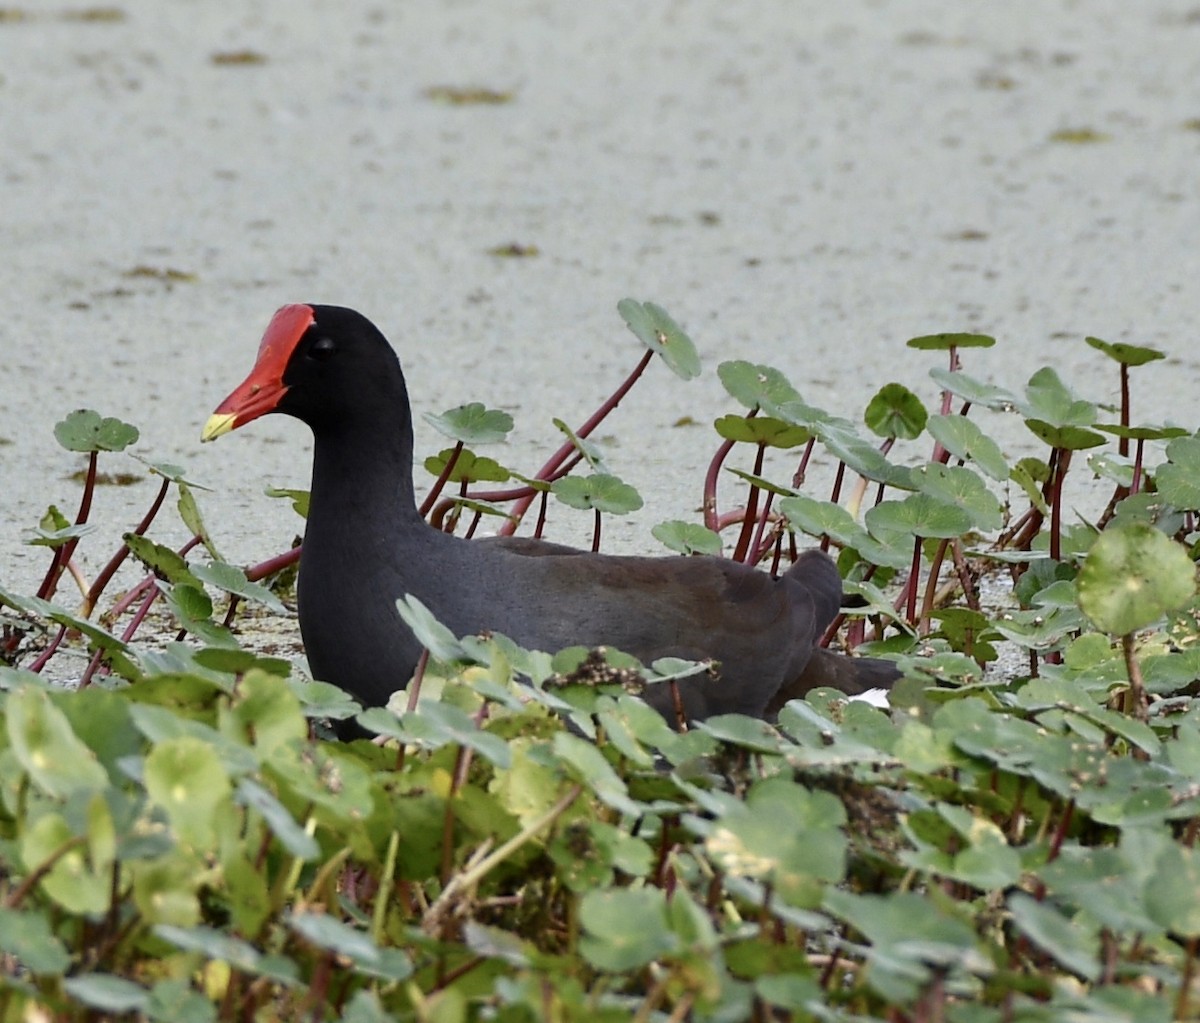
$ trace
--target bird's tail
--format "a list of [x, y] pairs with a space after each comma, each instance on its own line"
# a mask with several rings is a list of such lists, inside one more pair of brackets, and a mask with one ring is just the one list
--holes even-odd
[[860, 695], [871, 689], [889, 689], [902, 675], [893, 662], [875, 658], [854, 658], [819, 647], [814, 649], [808, 663], [799, 675], [782, 686], [767, 707], [766, 716], [771, 720], [788, 701], [804, 697], [810, 690], [820, 687], [831, 687], [852, 696]]

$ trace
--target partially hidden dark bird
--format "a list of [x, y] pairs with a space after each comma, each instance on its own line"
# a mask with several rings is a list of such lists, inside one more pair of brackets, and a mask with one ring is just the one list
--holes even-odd
[[[396, 353], [376, 326], [355, 310], [336, 306], [298, 304], [282, 307], [270, 321], [249, 376], [214, 410], [201, 435], [208, 442], [267, 413], [285, 413], [309, 425], [314, 436], [311, 494], [298, 580], [299, 625], [313, 677], [338, 685], [367, 706], [381, 706], [412, 677], [423, 648], [396, 611], [397, 600], [412, 594], [457, 636], [499, 632], [525, 647], [552, 652], [574, 645], [615, 647], [647, 663], [665, 657], [715, 661], [715, 671], [679, 681], [683, 712], [690, 721], [728, 712], [770, 718], [788, 701], [824, 684], [851, 695], [892, 684], [899, 675], [891, 661], [842, 656], [817, 645], [842, 603], [842, 583], [834, 563], [818, 549], [805, 552], [778, 578], [745, 564], [715, 556], [611, 556], [530, 538], [505, 537], [465, 540], [430, 526], [418, 512], [414, 494], [412, 413], [404, 376]], [[674, 725], [678, 711], [667, 685], [648, 686], [644, 698]]]

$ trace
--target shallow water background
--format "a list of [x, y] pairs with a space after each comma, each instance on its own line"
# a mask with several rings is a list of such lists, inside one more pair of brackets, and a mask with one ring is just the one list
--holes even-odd
[[[734, 408], [714, 373], [722, 358], [745, 358], [782, 368], [812, 404], [855, 417], [880, 385], [897, 378], [934, 402], [929, 359], [902, 347], [913, 334], [965, 329], [996, 334], [996, 349], [966, 355], [971, 373], [1015, 389], [1047, 362], [1091, 400], [1116, 401], [1116, 367], [1082, 344], [1084, 334], [1163, 348], [1171, 357], [1135, 373], [1135, 418], [1195, 425], [1200, 273], [1200, 6], [1166, 0], [962, 4], [949, 0], [606, 3], [335, 0], [123, 0], [106, 7], [34, 2], [5, 7], [0, 23], [0, 178], [3, 182], [0, 353], [0, 584], [32, 591], [46, 562], [21, 536], [52, 500], [73, 516], [80, 487], [65, 478], [82, 463], [54, 444], [53, 423], [80, 405], [137, 423], [143, 456], [187, 465], [224, 556], [245, 564], [277, 553], [300, 527], [286, 503], [262, 497], [263, 485], [307, 486], [309, 437], [301, 425], [274, 416], [201, 449], [197, 435], [210, 410], [245, 374], [270, 313], [286, 301], [326, 301], [360, 308], [394, 339], [420, 413], [476, 399], [511, 411], [519, 424], [508, 447], [485, 452], [528, 472], [558, 440], [551, 416], [579, 423], [633, 365], [640, 349], [614, 312], [624, 295], [660, 302], [690, 331], [706, 362], [705, 376], [686, 385], [656, 365], [600, 435], [612, 468], [642, 490], [647, 508], [607, 527], [608, 550], [660, 551], [648, 528], [665, 517], [692, 517], [715, 439], [708, 422]], [[153, 497], [153, 481], [100, 491], [81, 561], [93, 573]], [[509, 103], [451, 106], [428, 95], [442, 85], [512, 92]], [[1019, 420], [985, 415], [979, 421], [1015, 454], [1029, 444]], [[551, 536], [584, 543], [591, 519], [555, 511]], [[440, 439], [418, 418], [418, 454], [436, 451]], [[155, 537], [181, 543], [183, 527], [165, 520]], [[491, 251], [513, 243], [538, 254], [514, 259]], [[119, 455], [103, 460], [108, 471], [141, 471]]]

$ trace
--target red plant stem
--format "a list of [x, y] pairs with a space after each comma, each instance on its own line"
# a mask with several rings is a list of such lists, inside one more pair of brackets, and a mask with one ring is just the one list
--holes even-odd
[[796, 471], [793, 476], [792, 481], [792, 486], [795, 490], [799, 488], [805, 483], [807, 467], [808, 463], [815, 445], [816, 437], [812, 436], [808, 441], [805, 447]]
[[1050, 554], [1052, 559], [1056, 561], [1061, 560], [1061, 500], [1064, 478], [1071, 458], [1071, 450], [1063, 448], [1055, 451], [1056, 457], [1054, 461], [1052, 502], [1051, 507], [1051, 521]]
[[[85, 596], [80, 615], [86, 619], [90, 616], [104, 590], [130, 553], [128, 545], [123, 544], [97, 576]], [[133, 531], [134, 535], [143, 536], [155, 518], [163, 503], [170, 486], [170, 480], [164, 479], [149, 510]]]
[[541, 539], [543, 535], [546, 520], [548, 505], [548, 491], [542, 491], [540, 496], [538, 517], [536, 523], [534, 535], [535, 539]]
[[418, 702], [421, 685], [429, 660], [429, 650], [424, 648], [418, 661], [410, 687], [405, 711], [410, 713], [415, 710]]
[[[47, 573], [36, 595], [42, 599], [49, 599], [54, 593], [62, 573], [78, 545], [79, 537], [74, 537], [56, 549]], [[98, 451], [92, 451], [89, 455], [89, 463], [79, 509], [75, 521], [76, 526], [86, 524], [93, 497], [98, 459]]]
[[[538, 495], [542, 495], [543, 509], [545, 503], [547, 490], [529, 485], [507, 490], [473, 491], [461, 496], [469, 496], [472, 500], [496, 504], [501, 504], [522, 499], [527, 497], [531, 500]], [[444, 517], [454, 509], [459, 507], [458, 502], [451, 498], [444, 498], [437, 503], [429, 517], [429, 524], [442, 530]], [[552, 483], [569, 474], [582, 460], [582, 455], [577, 453], [542, 482]], [[516, 523], [513, 512], [508, 512], [509, 522]]]
[[1057, 859], [1072, 819], [1075, 806], [1073, 798], [1065, 806], [1051, 843], [1046, 862], [1052, 862]]
[[1187, 940], [1185, 947], [1186, 955], [1180, 984], [1175, 1005], [1173, 1019], [1188, 1019], [1190, 1014], [1189, 1005], [1189, 996], [1195, 971], [1195, 961], [1197, 948], [1200, 944], [1200, 940], [1193, 936]]
[[600, 547], [601, 527], [601, 512], [599, 508], [594, 508], [594, 526], [592, 546], [592, 552], [598, 552]]
[[906, 620], [910, 626], [915, 624], [916, 606], [916, 599], [918, 586], [922, 539], [919, 535], [914, 535], [914, 553], [908, 582], [905, 589], [906, 599]]
[[[747, 507], [733, 555], [733, 561], [746, 562], [752, 532], [757, 516], [757, 508], [759, 488], [751, 484], [747, 500]], [[758, 445], [754, 465], [754, 475], [761, 477], [766, 445], [760, 442]]]
[[160, 592], [153, 584], [153, 579], [151, 579], [145, 598], [120, 637], [122, 642], [128, 642], [132, 637], [144, 619], [154, 601]]
[[772, 560], [771, 571], [770, 573], [772, 578], [778, 578], [779, 572], [779, 566], [781, 561], [783, 540], [783, 533], [781, 532], [776, 535]]
[[720, 470], [725, 459], [734, 446], [734, 440], [725, 440], [718, 448], [709, 464], [704, 483], [702, 508], [704, 524], [710, 530], [719, 531], [716, 492]]
[[942, 564], [950, 541], [944, 537], [939, 544], [931, 564], [927, 581], [918, 628], [918, 635], [923, 636], [928, 635], [930, 624], [930, 615], [933, 605]]
[[245, 570], [247, 581], [256, 582], [276, 573], [300, 560], [302, 552], [302, 545], [297, 545], [289, 550], [260, 563]]
[[[122, 642], [128, 642], [144, 619], [154, 601], [161, 591], [154, 585], [155, 577], [151, 575], [145, 578], [119, 602], [110, 613], [114, 619], [121, 613], [143, 592], [150, 591], [121, 636]], [[195, 535], [175, 552], [181, 557], [185, 557], [190, 551], [203, 542], [203, 536]], [[177, 635], [177, 641], [181, 640], [186, 633], [184, 629]]]
[[[653, 352], [647, 349], [635, 368], [627, 378], [584, 424], [575, 431], [575, 436], [581, 440], [587, 437], [607, 416], [617, 406], [641, 375], [653, 357]], [[576, 450], [574, 444], [569, 440], [558, 449], [536, 474], [535, 478], [544, 479], [561, 465], [571, 452]], [[500, 535], [512, 535], [533, 499], [531, 495], [521, 499], [513, 510], [513, 518], [501, 528]]]
[[60, 626], [59, 631], [49, 645], [35, 660], [30, 666], [28, 670], [34, 673], [39, 673], [57, 650], [65, 637], [67, 630], [66, 626]]
[[846, 467], [845, 462], [839, 462], [838, 468], [835, 476], [835, 480], [830, 499], [830, 503], [838, 503], [844, 479]]
[[1136, 443], [1136, 451], [1131, 484], [1129, 493], [1134, 494], [1139, 492], [1142, 473], [1144, 443], [1144, 439], [1139, 437]]
[[232, 624], [241, 598], [235, 594], [231, 594], [229, 606], [223, 622], [224, 628], [229, 628]]
[[970, 574], [962, 549], [961, 538], [955, 538], [951, 547], [954, 564], [969, 608], [977, 612], [981, 610], [978, 592]]
[[[1122, 362], [1120, 366], [1121, 414], [1121, 426], [1128, 429], [1130, 420], [1130, 394], [1128, 365]], [[1118, 451], [1121, 456], [1128, 456], [1129, 444], [1129, 438], [1123, 436], [1118, 438]]]
[[426, 516], [433, 506], [446, 483], [464, 447], [464, 442], [460, 440], [456, 444], [444, 467], [432, 488], [420, 507], [419, 512], [422, 517]]
[[125, 592], [108, 613], [108, 617], [114, 620], [118, 618], [143, 595], [146, 589], [152, 586], [155, 579], [154, 575], [149, 575]]
[[779, 542], [778, 539], [769, 543], [764, 546], [763, 539], [767, 525], [771, 519], [771, 508], [773, 503], [774, 493], [768, 490], [765, 496], [763, 509], [758, 518], [758, 524], [753, 541], [750, 547], [750, 556], [749, 560], [751, 564], [757, 564], [765, 555], [770, 547], [777, 546]]
[[80, 689], [88, 687], [93, 677], [100, 665], [103, 654], [102, 648], [98, 648], [91, 659], [80, 680], [79, 687]]
[[204, 542], [204, 538], [199, 535], [195, 535], [175, 552], [181, 557], [185, 557], [190, 551]]
[[716, 521], [715, 531], [721, 532], [730, 526], [734, 524], [743, 522], [747, 511], [743, 505], [737, 508], [721, 514]]
[[478, 510], [475, 510], [473, 519], [465, 534], [465, 539], [471, 539], [473, 536], [482, 518], [482, 512]]

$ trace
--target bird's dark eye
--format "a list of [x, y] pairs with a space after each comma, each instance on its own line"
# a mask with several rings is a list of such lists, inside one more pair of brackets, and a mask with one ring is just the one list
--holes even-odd
[[326, 336], [322, 336], [317, 338], [311, 345], [308, 353], [309, 357], [317, 361], [324, 362], [331, 358], [337, 352], [337, 346], [333, 339]]

